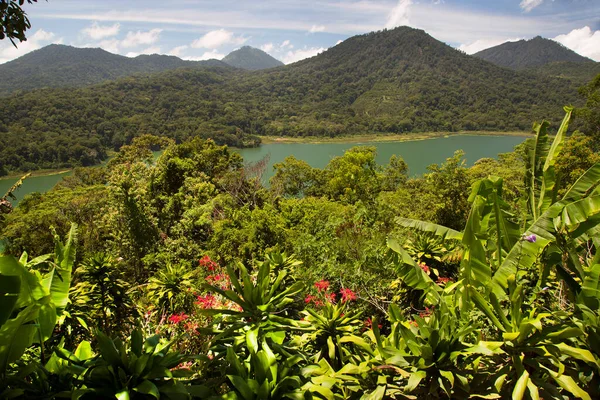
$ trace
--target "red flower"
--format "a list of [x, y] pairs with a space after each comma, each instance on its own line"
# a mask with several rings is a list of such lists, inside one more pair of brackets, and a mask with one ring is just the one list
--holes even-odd
[[204, 267], [208, 270], [210, 271], [214, 271], [216, 269], [217, 265], [213, 260], [212, 261], [208, 255], [206, 255], [199, 260], [199, 265]]
[[419, 263], [420, 268], [426, 273], [429, 274], [430, 269], [429, 268], [425, 263]]
[[308, 304], [312, 302], [315, 298], [315, 297], [309, 294], [307, 294], [304, 300], [306, 304]]
[[334, 304], [336, 301], [336, 294], [334, 293], [325, 293], [324, 295], [327, 302], [331, 304]]
[[313, 285], [317, 288], [319, 292], [323, 292], [327, 290], [328, 289], [330, 285], [329, 281], [323, 280], [317, 282]]
[[189, 316], [183, 313], [179, 313], [181, 314], [177, 314], [171, 315], [168, 319], [168, 321], [172, 323], [177, 324], [189, 318]]
[[[364, 323], [367, 328], [372, 328], [372, 324], [373, 322], [371, 318], [369, 317]], [[383, 325], [380, 323], [377, 324], [377, 325], [379, 329], [381, 329]]]
[[216, 304], [216, 298], [211, 294], [207, 294], [204, 296], [197, 296], [197, 299], [196, 304], [200, 306], [201, 308], [205, 309], [209, 309], [213, 308]]
[[357, 295], [351, 289], [343, 288], [340, 291], [341, 297], [342, 297], [341, 301], [344, 302], [357, 300]]
[[451, 278], [439, 277], [437, 281], [438, 284], [446, 284], [450, 282], [452, 282]]

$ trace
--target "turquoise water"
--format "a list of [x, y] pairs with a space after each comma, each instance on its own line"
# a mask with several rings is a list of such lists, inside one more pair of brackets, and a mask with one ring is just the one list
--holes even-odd
[[[500, 153], [513, 151], [514, 146], [524, 141], [524, 137], [506, 136], [455, 135], [453, 136], [416, 141], [398, 142], [356, 143], [325, 143], [319, 144], [285, 143], [265, 144], [258, 148], [243, 149], [239, 150], [245, 161], [256, 162], [266, 156], [270, 157], [263, 179], [266, 184], [273, 173], [273, 165], [284, 160], [288, 155], [293, 155], [298, 159], [304, 160], [314, 167], [323, 168], [333, 157], [342, 155], [347, 149], [360, 145], [376, 146], [377, 150], [377, 163], [386, 164], [391, 156], [395, 154], [401, 156], [408, 163], [410, 176], [420, 175], [426, 172], [427, 165], [443, 162], [446, 158], [451, 157], [456, 150], [461, 149], [465, 151], [467, 163], [471, 165], [480, 158], [495, 157]], [[20, 189], [15, 192], [17, 199], [14, 206], [27, 194], [34, 192], [44, 192], [50, 189], [70, 172], [59, 174], [27, 178]], [[0, 197], [4, 194], [18, 179], [0, 179]]]
[[443, 162], [454, 154], [456, 150], [463, 150], [468, 165], [472, 165], [476, 161], [482, 158], [495, 158], [498, 154], [512, 151], [514, 147], [524, 141], [525, 137], [504, 136], [456, 135], [452, 136], [423, 140], [399, 142], [343, 143], [327, 143], [315, 144], [293, 143], [283, 143], [265, 144], [258, 148], [243, 149], [239, 150], [245, 161], [256, 162], [268, 155], [269, 161], [263, 179], [266, 183], [273, 175], [273, 165], [282, 161], [288, 156], [292, 155], [298, 159], [303, 160], [313, 167], [322, 169], [334, 156], [341, 156], [346, 150], [359, 145], [375, 146], [377, 150], [377, 162], [382, 165], [387, 164], [393, 154], [401, 156], [409, 166], [409, 176], [421, 175], [427, 171], [427, 166]]

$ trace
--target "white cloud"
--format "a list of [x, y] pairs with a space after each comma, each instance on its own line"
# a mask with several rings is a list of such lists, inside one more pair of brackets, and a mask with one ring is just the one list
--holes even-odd
[[309, 33], [311, 33], [324, 32], [326, 28], [322, 25], [312, 25], [310, 29], [309, 28]]
[[274, 46], [273, 43], [267, 43], [260, 46], [261, 51], [262, 50], [268, 53], [273, 50]]
[[307, 48], [300, 49], [293, 51], [289, 51], [282, 57], [282, 61], [284, 64], [288, 64], [299, 61], [306, 58], [312, 57], [328, 49], [321, 47], [315, 47]]
[[226, 44], [242, 45], [244, 43], [249, 39], [241, 36], [236, 36], [230, 31], [223, 29], [214, 30], [207, 33], [198, 39], [194, 40], [190, 46], [194, 48], [199, 48], [216, 49]]
[[290, 40], [284, 40], [280, 46], [281, 49], [292, 49], [294, 47], [291, 43]]
[[98, 46], [107, 51], [115, 54], [119, 52], [120, 45], [120, 41], [117, 39], [108, 39], [101, 41], [98, 45]]
[[12, 60], [32, 51], [52, 43], [59, 43], [63, 40], [52, 40], [56, 37], [54, 33], [45, 31], [43, 29], [39, 29], [32, 35], [28, 35], [27, 41], [21, 43], [17, 42], [18, 47], [14, 47], [9, 40], [0, 41], [0, 63], [4, 63]]
[[176, 56], [178, 57], [182, 56], [183, 52], [189, 47], [186, 45], [181, 45], [183, 46], [178, 46], [174, 48], [170, 51], [169, 50], [168, 55]]
[[391, 29], [403, 25], [408, 25], [409, 23], [410, 6], [412, 5], [412, 0], [399, 0], [396, 6], [390, 12], [386, 23], [384, 28]]
[[336, 45], [338, 45], [344, 41], [342, 40], [338, 40], [336, 43]]
[[522, 0], [520, 4], [520, 6], [525, 12], [529, 12], [543, 3], [544, 0]]
[[554, 40], [573, 50], [581, 55], [592, 59], [596, 61], [600, 61], [600, 30], [592, 31], [588, 25], [580, 29], [575, 29], [567, 34], [560, 35], [554, 38]]
[[193, 56], [183, 57], [182, 59], [190, 61], [199, 61], [211, 59], [216, 59], [220, 60], [225, 57], [225, 54], [219, 53], [215, 48], [214, 50], [205, 52], [200, 56]]
[[121, 41], [120, 46], [124, 48], [129, 48], [138, 46], [143, 45], [150, 45], [155, 43], [159, 40], [162, 29], [155, 28], [149, 31], [139, 31], [135, 32], [131, 31], [127, 33], [126, 37]]
[[473, 54], [485, 49], [499, 45], [506, 42], [512, 42], [517, 41], [522, 39], [520, 38], [515, 38], [511, 39], [480, 39], [468, 44], [462, 44], [457, 48], [467, 54]]
[[100, 25], [95, 20], [90, 27], [84, 28], [81, 32], [87, 36], [95, 40], [103, 39], [104, 38], [114, 36], [118, 34], [120, 28], [120, 24], [116, 23], [112, 25]]

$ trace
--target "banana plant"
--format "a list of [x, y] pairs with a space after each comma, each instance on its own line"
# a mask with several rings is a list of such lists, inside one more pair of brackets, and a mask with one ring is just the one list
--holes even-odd
[[[10, 364], [20, 359], [26, 349], [37, 343], [40, 347], [40, 356], [42, 363], [46, 363], [43, 343], [51, 337], [58, 318], [62, 315], [67, 304], [73, 266], [75, 258], [76, 225], [73, 224], [64, 245], [55, 233], [55, 252], [51, 261], [52, 255], [46, 255], [28, 261], [28, 257], [25, 252], [19, 260], [9, 256], [0, 256], [0, 303], [1, 307], [0, 316], [0, 377], [5, 377]], [[49, 271], [43, 274], [35, 268], [41, 264], [49, 265]]]
[[566, 312], [558, 311], [552, 313], [542, 312], [534, 307], [528, 305], [523, 285], [519, 284], [514, 276], [509, 276], [508, 284], [507, 304], [503, 307], [495, 293], [491, 293], [488, 301], [472, 287], [469, 288], [474, 302], [478, 309], [485, 314], [490, 324], [496, 331], [498, 341], [480, 341], [468, 351], [487, 351], [486, 357], [480, 360], [480, 367], [486, 365], [488, 369], [487, 381], [494, 384], [490, 389], [505, 397], [511, 396], [516, 400], [524, 399], [527, 392], [531, 399], [562, 399], [565, 395], [583, 399], [591, 399], [585, 388], [586, 382], [581, 373], [585, 368], [598, 372], [600, 363], [585, 346], [585, 333], [581, 326], [577, 325]]

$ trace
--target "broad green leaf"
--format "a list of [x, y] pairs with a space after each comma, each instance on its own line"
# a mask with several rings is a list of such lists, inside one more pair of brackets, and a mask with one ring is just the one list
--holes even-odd
[[37, 326], [32, 322], [37, 318], [39, 311], [39, 306], [34, 304], [20, 311], [16, 317], [8, 320], [0, 328], [0, 374], [4, 374], [8, 368], [9, 364], [14, 362], [21, 358], [26, 349], [33, 344], [34, 336], [38, 331]]
[[563, 202], [570, 202], [580, 200], [580, 199], [589, 195], [591, 190], [595, 188], [600, 181], [600, 163], [597, 163], [586, 171], [583, 175], [581, 175], [575, 183], [571, 186], [562, 199]]
[[241, 395], [245, 400], [254, 400], [254, 394], [250, 387], [246, 381], [246, 380], [236, 375], [226, 375], [236, 389]]
[[18, 276], [8, 276], [0, 274], [0, 326], [2, 326], [7, 319], [11, 316], [17, 302], [19, 296], [21, 284], [21, 278]]
[[150, 395], [156, 398], [156, 399], [160, 399], [160, 393], [157, 387], [153, 383], [148, 380], [144, 380], [144, 381], [135, 387], [133, 390], [143, 394]]
[[401, 217], [396, 217], [395, 222], [403, 227], [415, 229], [422, 232], [429, 232], [433, 233], [437, 236], [440, 236], [446, 239], [461, 240], [463, 235], [461, 232], [436, 224], [418, 220], [405, 218]]
[[564, 374], [560, 374], [547, 368], [545, 368], [550, 374], [553, 379], [564, 389], [576, 397], [581, 399], [588, 400], [592, 400], [588, 393], [581, 388], [577, 384], [572, 377]]
[[543, 172], [542, 186], [540, 191], [540, 195], [538, 203], [538, 215], [540, 215], [547, 210], [556, 199], [557, 181], [555, 169], [554, 165], [563, 146], [564, 140], [566, 134], [573, 109], [572, 107], [564, 107], [566, 114], [549, 150], [544, 163]]

